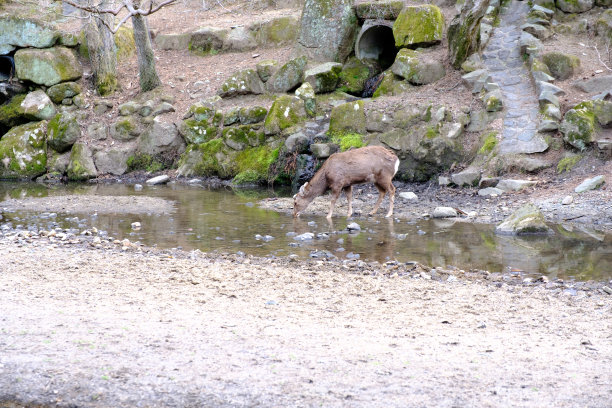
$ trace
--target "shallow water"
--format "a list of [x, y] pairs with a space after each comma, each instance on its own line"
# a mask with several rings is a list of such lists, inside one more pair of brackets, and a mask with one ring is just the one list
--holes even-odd
[[[415, 261], [436, 267], [454, 267], [465, 270], [476, 269], [530, 276], [546, 275], [550, 278], [608, 280], [612, 278], [612, 236], [583, 227], [553, 225], [555, 236], [521, 238], [495, 235], [494, 226], [441, 220], [422, 220], [412, 222], [374, 218], [359, 218], [349, 221], [344, 217], [335, 217], [331, 227], [323, 216], [304, 216], [296, 221], [291, 216], [257, 208], [256, 201], [276, 194], [269, 191], [210, 191], [198, 186], [173, 185], [148, 187], [139, 192], [129, 185], [73, 185], [47, 186], [36, 184], [0, 183], [0, 202], [10, 198], [44, 197], [72, 194], [103, 195], [107, 196], [140, 195], [163, 198], [174, 203], [175, 211], [169, 215], [132, 214], [125, 208], [115, 214], [71, 214], [17, 211], [3, 213], [0, 226], [35, 230], [57, 228], [80, 230], [95, 227], [112, 237], [164, 248], [198, 249], [205, 252], [215, 251], [233, 253], [240, 252], [261, 256], [284, 256], [295, 254], [303, 258], [330, 255], [343, 259], [356, 259], [384, 262], [392, 259], [402, 262]], [[353, 220], [362, 227], [359, 233], [346, 233], [346, 226]], [[296, 235], [313, 232], [316, 238], [306, 241], [296, 240]], [[134, 231], [131, 226], [132, 222], [141, 222], [141, 230]]]

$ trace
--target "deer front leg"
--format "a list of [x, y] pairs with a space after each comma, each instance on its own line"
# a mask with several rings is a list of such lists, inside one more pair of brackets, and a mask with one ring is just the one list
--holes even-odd
[[347, 218], [349, 218], [351, 217], [353, 212], [352, 207], [352, 195], [353, 191], [352, 189], [352, 185], [351, 185], [343, 189], [347, 198], [348, 203], [348, 207]]
[[394, 207], [395, 191], [396, 190], [392, 183], [389, 183], [388, 189], [389, 199], [390, 204], [388, 214], [387, 212], [386, 218], [388, 218], [392, 216]]
[[376, 186], [379, 192], [379, 197], [373, 209], [369, 214], [371, 216], [373, 216], [377, 211], [387, 191], [377, 184], [376, 185]]
[[326, 218], [329, 220], [331, 220], [335, 204], [342, 190], [343, 189], [335, 189], [337, 190], [332, 190], [332, 195], [330, 204], [330, 208], [328, 214]]

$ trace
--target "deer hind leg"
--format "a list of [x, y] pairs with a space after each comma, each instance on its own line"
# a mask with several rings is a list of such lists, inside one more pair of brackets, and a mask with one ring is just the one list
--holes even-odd
[[377, 188], [379, 192], [379, 197], [373, 209], [369, 214], [371, 216], [375, 214], [378, 210], [383, 199], [386, 194], [387, 190], [377, 183], [375, 185]]
[[395, 191], [396, 189], [392, 183], [393, 182], [389, 182], [387, 187], [387, 191], [389, 195], [389, 210], [386, 216], [384, 217], [388, 218], [392, 216], [394, 208]]
[[331, 220], [335, 204], [342, 191], [341, 187], [340, 189], [332, 190], [331, 198], [330, 207], [328, 214], [326, 218], [329, 220]]
[[352, 207], [352, 195], [353, 191], [352, 188], [352, 184], [351, 186], [345, 187], [343, 190], [347, 198], [348, 203], [348, 207], [347, 218], [349, 218], [351, 217], [353, 212]]

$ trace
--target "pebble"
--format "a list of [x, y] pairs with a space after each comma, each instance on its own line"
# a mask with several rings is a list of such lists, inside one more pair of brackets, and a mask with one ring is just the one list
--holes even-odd
[[446, 218], [457, 217], [457, 212], [454, 208], [450, 207], [436, 207], [433, 212], [432, 215], [433, 218]]
[[354, 222], [353, 222], [349, 224], [348, 223], [347, 227], [346, 227], [348, 231], [360, 231], [361, 229], [360, 225]]
[[399, 197], [405, 200], [410, 201], [414, 200], [418, 200], [418, 196], [413, 192], [403, 192], [399, 194]]
[[134, 186], [134, 190], [137, 191], [141, 191], [143, 190], [143, 186], [140, 184], [135, 184]]
[[146, 184], [151, 185], [156, 185], [163, 184], [167, 183], [170, 179], [168, 175], [159, 175], [161, 176], [154, 177], [147, 180], [146, 179]]
[[609, 286], [604, 286], [602, 289], [604, 292], [610, 295], [612, 295], [612, 288], [608, 287]]
[[562, 201], [562, 205], [568, 205], [572, 204], [574, 200], [573, 196], [569, 195], [565, 197], [564, 197]]
[[141, 228], [141, 223], [139, 222], [135, 222], [131, 223], [131, 228], [134, 230], [140, 230]]
[[314, 233], [308, 232], [296, 236], [295, 235], [294, 240], [303, 241], [310, 240], [314, 239], [315, 236]]

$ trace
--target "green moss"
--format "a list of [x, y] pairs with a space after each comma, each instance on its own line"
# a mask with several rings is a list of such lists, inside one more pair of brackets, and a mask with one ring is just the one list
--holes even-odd
[[254, 178], [257, 177], [257, 181], [265, 181], [268, 178], [270, 166], [278, 159], [279, 149], [273, 149], [269, 146], [260, 146], [243, 150], [237, 154], [235, 161], [237, 174], [249, 172], [251, 180], [249, 181], [256, 181]]
[[225, 144], [235, 150], [241, 150], [249, 146], [254, 147], [263, 143], [265, 139], [265, 136], [258, 126], [248, 125], [225, 128], [222, 133]]
[[478, 152], [479, 154], [483, 155], [487, 155], [493, 151], [496, 147], [498, 143], [497, 136], [495, 132], [489, 132], [484, 138], [484, 140], [482, 145]]
[[424, 115], [423, 116], [423, 121], [428, 122], [430, 122], [432, 117], [432, 105], [429, 105], [426, 110]]
[[136, 51], [136, 48], [133, 35], [133, 30], [129, 28], [124, 25], [120, 27], [118, 31], [114, 35], [114, 40], [116, 47], [117, 60], [121, 61], [126, 60], [135, 55]]
[[365, 87], [366, 82], [370, 76], [370, 69], [364, 64], [359, 65], [355, 64], [351, 66], [347, 66], [339, 73], [339, 91], [355, 94], [361, 94]]
[[366, 134], [366, 119], [363, 100], [345, 103], [334, 107], [331, 113], [329, 131], [330, 135], [354, 133], [362, 134]]
[[579, 104], [567, 112], [561, 124], [560, 129], [564, 136], [564, 141], [581, 150], [584, 150], [589, 143], [590, 143], [595, 132], [595, 126], [596, 120], [593, 108], [593, 101], [587, 101]]
[[429, 139], [433, 139], [435, 138], [439, 135], [439, 131], [437, 127], [438, 126], [428, 126], [425, 131], [425, 138]]
[[180, 133], [188, 144], [199, 144], [204, 143], [216, 138], [219, 132], [219, 128], [214, 119], [212, 121], [204, 119], [200, 120], [192, 119], [187, 119], [179, 124], [179, 131]]
[[341, 151], [345, 151], [352, 148], [356, 148], [363, 147], [365, 144], [363, 140], [363, 135], [356, 133], [333, 133], [331, 137], [332, 142], [339, 145]]
[[148, 154], [140, 153], [135, 154], [137, 155], [131, 156], [127, 159], [127, 165], [129, 171], [142, 170], [152, 173], [162, 170], [165, 167], [163, 163], [157, 160], [152, 156]]
[[303, 100], [289, 95], [283, 95], [276, 99], [272, 105], [264, 121], [264, 131], [266, 135], [278, 134], [284, 130], [292, 127], [305, 121], [307, 114], [306, 115], [305, 105]]
[[557, 166], [557, 173], [562, 174], [560, 173], [568, 172], [575, 167], [578, 162], [582, 159], [582, 155], [570, 155], [560, 160]]
[[10, 128], [19, 124], [26, 122], [26, 119], [22, 116], [23, 112], [20, 106], [26, 96], [25, 94], [20, 94], [15, 96], [6, 104], [0, 106], [0, 124]]
[[0, 139], [0, 157], [4, 163], [0, 168], [0, 179], [31, 179], [46, 172], [47, 159], [46, 150], [46, 139], [44, 130], [46, 122], [32, 122], [27, 124], [14, 127]]
[[97, 76], [96, 79], [96, 90], [100, 96], [106, 96], [112, 94], [118, 87], [118, 80], [116, 75], [109, 74]]
[[232, 181], [233, 184], [238, 184], [236, 185], [245, 184], [257, 183], [261, 181], [261, 177], [260, 176], [256, 171], [252, 170], [246, 170], [248, 171], [241, 172], [234, 177]]
[[437, 43], [441, 41], [444, 28], [444, 18], [439, 8], [434, 5], [422, 5], [420, 6], [408, 6], [403, 9], [393, 25], [393, 33], [395, 40], [395, 44], [398, 48], [423, 44]]

